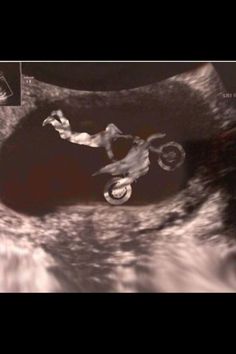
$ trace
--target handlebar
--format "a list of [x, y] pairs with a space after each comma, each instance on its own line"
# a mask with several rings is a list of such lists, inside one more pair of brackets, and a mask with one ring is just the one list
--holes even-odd
[[[157, 133], [155, 134], [154, 134], [148, 137], [146, 141], [149, 143], [150, 143], [155, 140], [158, 139], [163, 138], [167, 135], [164, 133]], [[136, 140], [143, 140], [143, 139], [137, 136], [130, 135], [126, 135], [120, 134], [122, 135], [118, 135], [118, 138], [122, 138]]]

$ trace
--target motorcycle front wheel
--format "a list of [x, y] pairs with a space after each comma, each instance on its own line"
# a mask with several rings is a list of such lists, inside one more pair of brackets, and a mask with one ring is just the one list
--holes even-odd
[[125, 203], [130, 199], [132, 192], [132, 186], [129, 184], [120, 187], [119, 182], [123, 179], [119, 177], [114, 177], [116, 178], [113, 178], [107, 182], [104, 188], [104, 197], [107, 202], [112, 205], [121, 205]]
[[169, 142], [159, 147], [159, 156], [158, 160], [159, 166], [163, 169], [167, 171], [173, 171], [179, 167], [183, 164], [186, 156], [185, 152], [182, 146], [179, 144], [175, 142]]

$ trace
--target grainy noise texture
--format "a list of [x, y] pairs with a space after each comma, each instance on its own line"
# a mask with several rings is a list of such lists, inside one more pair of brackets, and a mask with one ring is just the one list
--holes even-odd
[[[0, 107], [0, 291], [83, 292], [234, 292], [236, 288], [236, 247], [234, 215], [236, 211], [235, 195], [235, 137], [221, 138], [222, 134], [233, 128], [235, 124], [235, 112], [223, 98], [224, 89], [211, 64], [205, 64], [199, 69], [176, 76], [161, 82], [133, 89], [110, 92], [91, 92], [70, 90], [33, 80], [30, 84], [23, 78], [22, 107]], [[42, 122], [53, 109], [62, 109], [75, 131], [88, 131], [91, 135], [102, 130], [109, 123], [115, 123], [124, 133], [139, 135], [144, 138], [155, 131], [165, 131], [169, 137], [183, 144], [186, 151], [186, 162], [175, 175], [164, 172], [154, 172], [135, 188], [136, 199], [127, 205], [112, 207], [101, 198], [89, 199], [86, 188], [95, 191], [96, 179], [85, 187], [90, 174], [105, 164], [104, 152], [95, 154], [94, 149], [84, 151], [85, 156], [64, 165], [71, 155], [79, 155], [78, 145], [75, 151], [59, 139], [55, 131], [42, 129]], [[37, 179], [31, 171], [48, 159], [49, 163], [36, 172]], [[78, 183], [71, 179], [74, 173]], [[86, 178], [80, 180], [82, 173]]]

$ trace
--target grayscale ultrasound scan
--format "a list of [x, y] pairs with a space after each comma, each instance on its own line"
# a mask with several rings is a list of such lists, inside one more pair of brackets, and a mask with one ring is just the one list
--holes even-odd
[[236, 62], [0, 62], [0, 292], [83, 292], [102, 293], [236, 292]]
[[21, 103], [21, 67], [20, 63], [4, 63], [0, 62], [0, 106], [19, 106]]

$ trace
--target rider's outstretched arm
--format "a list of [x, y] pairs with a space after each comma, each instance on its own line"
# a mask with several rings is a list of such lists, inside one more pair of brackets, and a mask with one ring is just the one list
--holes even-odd
[[54, 128], [59, 134], [61, 138], [75, 144], [85, 145], [93, 147], [98, 147], [98, 144], [93, 140], [91, 135], [85, 132], [80, 133], [71, 131], [71, 127], [70, 124], [67, 118], [64, 117], [62, 111], [58, 110], [59, 111], [53, 111], [50, 116], [43, 121], [43, 126], [48, 125], [46, 124], [51, 124]]

